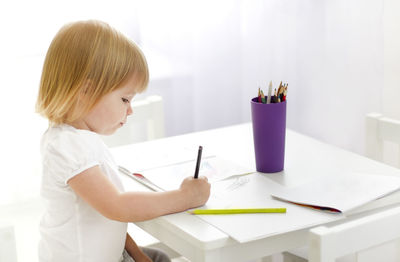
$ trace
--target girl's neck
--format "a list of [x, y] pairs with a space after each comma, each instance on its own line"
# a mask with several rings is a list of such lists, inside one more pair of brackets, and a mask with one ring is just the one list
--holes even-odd
[[77, 129], [87, 130], [91, 131], [91, 130], [88, 125], [87, 125], [85, 121], [81, 120], [78, 120], [73, 122], [67, 123], [65, 123]]

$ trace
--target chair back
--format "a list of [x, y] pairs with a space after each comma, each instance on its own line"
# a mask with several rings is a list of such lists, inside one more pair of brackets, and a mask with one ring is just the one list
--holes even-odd
[[12, 225], [0, 225], [0, 261], [15, 262], [17, 262], [16, 239], [15, 240], [14, 226]]
[[[400, 168], [400, 121], [395, 119], [388, 118], [378, 113], [371, 113], [366, 115], [366, 156], [378, 161], [386, 163]], [[392, 152], [388, 152], [388, 150], [385, 150], [385, 141], [396, 145], [392, 148]], [[395, 155], [396, 157], [392, 157]]]
[[112, 135], [102, 137], [104, 142], [110, 147], [118, 146], [128, 144], [144, 141], [165, 137], [163, 101], [161, 96], [150, 96], [144, 99], [132, 102], [132, 107], [133, 113], [128, 118], [127, 123]]
[[[309, 237], [309, 262], [333, 262], [338, 258], [372, 248], [392, 241], [400, 237], [400, 228], [398, 224], [400, 220], [400, 207], [398, 206], [393, 208], [377, 212], [348, 221], [331, 227], [321, 226], [311, 229]], [[380, 261], [387, 261], [383, 253]]]

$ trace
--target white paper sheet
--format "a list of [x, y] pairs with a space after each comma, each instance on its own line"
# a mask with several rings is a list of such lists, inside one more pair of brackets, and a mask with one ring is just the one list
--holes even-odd
[[283, 187], [276, 187], [271, 194], [275, 197], [287, 201], [303, 204], [316, 206], [333, 208], [342, 212], [346, 212], [400, 189], [400, 177], [371, 174], [357, 173], [352, 172], [334, 176], [320, 177], [306, 184], [296, 187], [291, 188]]
[[[189, 162], [180, 163], [158, 168], [146, 170], [141, 172], [142, 175], [155, 184], [167, 191], [177, 189], [185, 178], [189, 176], [194, 176], [196, 161], [187, 161]], [[225, 179], [232, 176], [247, 174], [254, 172], [254, 170], [238, 166], [232, 162], [219, 157], [204, 157], [201, 161], [199, 176], [206, 176], [211, 184], [212, 183]]]
[[308, 228], [322, 223], [326, 223], [345, 217], [341, 214], [334, 214], [317, 211], [274, 199], [270, 195], [271, 190], [281, 186], [258, 173], [248, 175], [239, 177], [234, 177], [227, 180], [216, 182], [212, 186], [210, 199], [203, 208], [258, 208], [281, 207], [287, 208], [287, 213], [247, 214], [223, 215], [197, 215], [198, 217], [229, 235], [239, 242], [247, 242], [265, 237], [300, 229]]

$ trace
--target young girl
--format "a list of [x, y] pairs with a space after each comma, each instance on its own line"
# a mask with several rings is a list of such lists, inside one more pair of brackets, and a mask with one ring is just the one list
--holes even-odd
[[117, 166], [99, 135], [109, 135], [125, 124], [128, 115], [132, 114], [131, 102], [136, 93], [142, 92], [148, 84], [148, 68], [144, 56], [135, 44], [105, 23], [98, 21], [84, 21], [66, 25], [57, 33], [48, 50], [44, 63], [37, 103], [37, 111], [49, 120], [50, 126], [43, 136], [41, 144], [43, 171], [41, 194], [46, 201], [46, 211], [40, 224], [41, 240], [39, 247], [39, 257], [41, 262], [49, 261], [68, 262], [102, 262], [141, 261], [165, 261], [169, 259], [156, 251], [138, 247], [127, 232], [127, 222], [141, 221], [203, 205], [208, 199], [210, 192], [210, 185], [205, 177], [198, 179], [188, 178], [183, 181], [179, 189], [167, 192], [125, 192], [119, 179]]

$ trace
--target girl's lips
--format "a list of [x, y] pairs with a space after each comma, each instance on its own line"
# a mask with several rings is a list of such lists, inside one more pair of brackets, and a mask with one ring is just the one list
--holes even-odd
[[122, 126], [126, 124], [126, 120], [125, 120], [121, 122], [120, 123], [121, 127]]

